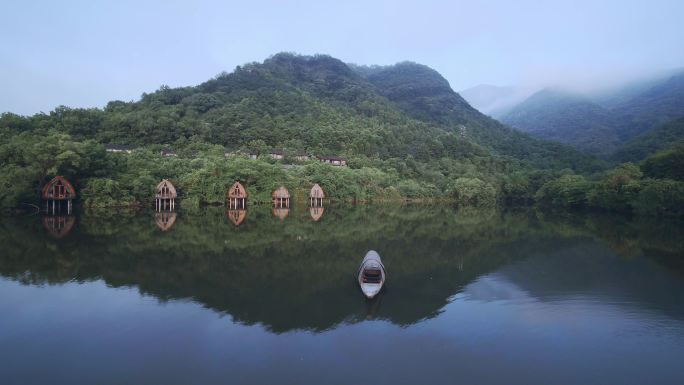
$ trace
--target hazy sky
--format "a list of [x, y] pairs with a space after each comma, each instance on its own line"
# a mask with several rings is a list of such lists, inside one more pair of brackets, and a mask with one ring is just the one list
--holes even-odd
[[645, 72], [684, 67], [684, 0], [618, 1], [513, 1], [321, 1], [149, 1], [17, 1], [7, 0], [0, 2], [0, 110], [24, 114], [50, 110], [61, 104], [74, 107], [103, 106], [109, 99], [134, 100], [164, 84], [172, 86], [196, 85], [223, 71], [247, 62], [260, 61], [277, 52], [290, 51], [304, 54], [325, 53], [349, 62], [364, 64], [392, 64], [405, 59], [425, 64], [443, 73], [456, 91], [479, 84], [512, 85], [550, 83], [596, 84]]

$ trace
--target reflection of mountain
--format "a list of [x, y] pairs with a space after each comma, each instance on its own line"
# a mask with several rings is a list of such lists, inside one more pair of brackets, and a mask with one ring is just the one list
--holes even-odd
[[[607, 302], [619, 306], [637, 306], [641, 308], [650, 308], [684, 320], [684, 280], [679, 276], [645, 258], [631, 258], [625, 259], [618, 256], [603, 243], [592, 239], [583, 239], [569, 245], [561, 247], [550, 253], [535, 253], [526, 259], [502, 268], [496, 273], [533, 297], [543, 301], [551, 301], [567, 299]], [[673, 303], [680, 306], [673, 307]]]
[[[341, 322], [356, 322], [371, 317], [405, 325], [437, 315], [451, 298], [479, 276], [517, 265], [530, 256], [549, 255], [578, 243], [577, 233], [585, 230], [563, 224], [550, 226], [524, 214], [499, 216], [495, 213], [456, 213], [450, 210], [428, 208], [327, 208], [325, 221], [311, 222], [308, 210], [293, 210], [285, 225], [270, 219], [270, 209], [258, 207], [250, 211], [250, 219], [238, 229], [227, 225], [221, 211], [212, 209], [203, 215], [179, 216], [172, 233], [159, 232], [144, 215], [108, 217], [84, 216], [71, 236], [58, 241], [37, 230], [33, 222], [5, 223], [0, 240], [6, 251], [0, 257], [0, 274], [28, 283], [79, 281], [101, 279], [113, 286], [134, 285], [141, 291], [163, 300], [189, 298], [217, 311], [228, 313], [239, 323], [261, 323], [274, 332], [302, 329], [317, 331], [329, 329]], [[367, 303], [358, 290], [352, 275], [363, 255], [370, 247], [380, 252], [388, 270], [387, 290], [377, 302]]]

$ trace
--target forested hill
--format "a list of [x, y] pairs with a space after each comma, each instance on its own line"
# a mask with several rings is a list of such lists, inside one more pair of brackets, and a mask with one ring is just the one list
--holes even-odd
[[652, 87], [645, 90], [634, 97], [616, 105], [613, 110], [622, 120], [623, 130], [621, 134], [626, 141], [635, 136], [673, 120], [684, 116], [684, 71], [680, 71], [674, 75], [668, 77]]
[[95, 138], [98, 142], [139, 145], [175, 143], [180, 140], [192, 140], [222, 145], [235, 149], [258, 145], [291, 151], [386, 159], [411, 157], [425, 161], [444, 157], [453, 158], [494, 155], [509, 156], [542, 168], [573, 168], [587, 170], [595, 166], [591, 158], [567, 147], [535, 139], [515, 131], [480, 113], [453, 91], [441, 75], [428, 67], [412, 63], [403, 63], [387, 67], [354, 67], [326, 55], [306, 56], [282, 53], [273, 56], [261, 63], [252, 63], [237, 67], [233, 73], [224, 73], [198, 86], [177, 88], [162, 87], [153, 93], [144, 94], [138, 102], [111, 101], [103, 110], [59, 108], [48, 115], [37, 115], [24, 122], [6, 117], [5, 121], [16, 121], [10, 126], [54, 126], [69, 133], [76, 139]]
[[[635, 211], [651, 215], [683, 215], [684, 183], [680, 173], [683, 147], [669, 149], [639, 165], [629, 164], [604, 172], [596, 159], [568, 146], [531, 137], [491, 119], [470, 106], [439, 73], [423, 65], [408, 62], [386, 67], [351, 66], [329, 56], [302, 56], [282, 52], [260, 63], [246, 64], [197, 86], [176, 88], [162, 87], [134, 102], [112, 101], [103, 109], [58, 108], [49, 113], [26, 117], [5, 113], [0, 119], [0, 210], [9, 211], [38, 204], [42, 185], [58, 174], [74, 182], [78, 202], [88, 206], [149, 205], [159, 179], [171, 179], [179, 192], [179, 203], [184, 209], [225, 202], [225, 191], [236, 179], [246, 184], [251, 202], [270, 202], [272, 190], [285, 185], [296, 197], [304, 197], [314, 183], [319, 183], [330, 199], [360, 201], [419, 199], [448, 199], [459, 205], [490, 206], [505, 202], [549, 204], [572, 207], [593, 207], [618, 211]], [[348, 168], [319, 163], [312, 157], [297, 157], [303, 152], [309, 155], [334, 155], [346, 157]], [[138, 148], [130, 154], [106, 152], [103, 144], [131, 145]], [[161, 150], [168, 145], [179, 156], [165, 156]], [[272, 150], [283, 151], [284, 160], [269, 156]], [[256, 159], [235, 155], [248, 151], [259, 155]]]
[[[642, 153], [647, 147], [628, 142], [637, 140], [643, 133], [653, 144], [657, 139], [659, 128], [684, 116], [684, 71], [678, 70], [662, 78], [637, 82], [633, 85], [601, 95], [579, 95], [556, 89], [546, 89], [536, 93], [515, 107], [507, 114], [501, 117], [502, 121], [539, 138], [555, 140], [575, 146], [590, 153], [602, 155], [607, 158], [640, 160], [653, 153]], [[671, 140], [684, 140], [684, 137], [671, 136], [678, 131], [667, 130]], [[641, 159], [623, 154], [639, 147], [632, 155], [640, 153]], [[647, 134], [655, 129], [652, 135]]]
[[622, 145], [612, 156], [616, 162], [637, 162], [644, 159], [650, 155], [665, 150], [669, 149], [675, 145], [684, 143], [684, 116], [664, 124], [655, 127], [642, 134], [635, 137]]
[[508, 124], [523, 131], [542, 138], [571, 144], [591, 153], [606, 155], [614, 151], [620, 142], [619, 131], [620, 121], [612, 111], [608, 110], [593, 102], [587, 97], [557, 89], [547, 88], [534, 94], [511, 110], [502, 120]]
[[404, 62], [392, 66], [378, 67], [368, 71], [359, 71], [370, 82], [377, 87], [380, 93], [394, 103], [401, 111], [418, 120], [454, 132], [470, 141], [499, 154], [510, 156], [527, 161], [538, 167], [568, 167], [586, 170], [597, 167], [594, 161], [567, 147], [557, 143], [540, 140], [514, 130], [483, 114], [471, 106], [457, 93], [451, 88], [448, 82], [436, 71], [426, 66], [409, 62]]

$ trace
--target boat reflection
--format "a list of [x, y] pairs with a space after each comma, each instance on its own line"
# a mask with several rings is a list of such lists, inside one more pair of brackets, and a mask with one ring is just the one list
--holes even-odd
[[373, 299], [366, 302], [367, 307], [367, 311], [366, 320], [373, 320], [377, 318], [380, 313], [381, 306], [382, 302], [383, 293], [380, 293]]

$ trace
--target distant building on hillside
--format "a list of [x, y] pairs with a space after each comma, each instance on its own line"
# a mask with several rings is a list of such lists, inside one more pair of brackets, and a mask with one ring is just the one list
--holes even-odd
[[271, 150], [270, 153], [271, 158], [278, 160], [282, 160], [284, 157], [284, 152], [279, 150]]
[[238, 154], [237, 153], [237, 152], [232, 149], [225, 147], [224, 148], [224, 156], [227, 157], [232, 157]]
[[298, 161], [303, 161], [301, 162], [307, 161], [311, 158], [309, 156], [307, 153], [303, 152], [297, 152], [295, 156], [295, 159]]
[[136, 150], [134, 147], [126, 145], [114, 144], [106, 144], [104, 145], [106, 152], [131, 154], [132, 152]]
[[239, 150], [235, 152], [237, 156], [238, 155], [243, 156], [248, 158], [251, 159], [257, 159], [260, 154], [257, 151], [253, 150], [246, 150], [242, 149], [244, 150]]
[[169, 157], [176, 157], [178, 156], [176, 152], [176, 151], [169, 149], [162, 149], [160, 153], [162, 155], [160, 156]]
[[335, 166], [346, 166], [346, 159], [340, 157], [334, 156], [320, 156], [316, 158], [322, 163], [326, 163], [331, 164]]

